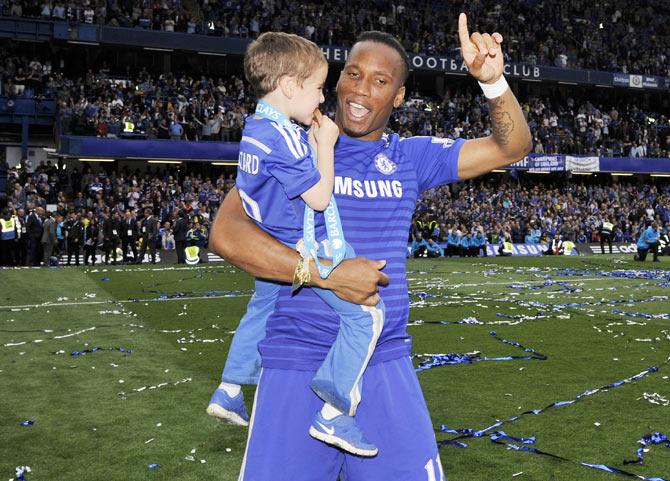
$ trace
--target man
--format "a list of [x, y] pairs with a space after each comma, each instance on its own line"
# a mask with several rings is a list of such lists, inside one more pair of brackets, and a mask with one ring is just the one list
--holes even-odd
[[137, 246], [138, 234], [137, 221], [130, 211], [131, 210], [126, 210], [124, 215], [123, 224], [120, 234], [122, 243], [123, 261], [128, 263], [128, 251], [132, 249], [133, 257], [133, 261], [137, 263], [138, 257]]
[[41, 244], [43, 229], [44, 208], [38, 207], [31, 211], [27, 219], [26, 224], [28, 243], [28, 266], [39, 266], [42, 259], [42, 244]]
[[136, 256], [135, 262], [139, 265], [143, 260], [148, 246], [151, 259], [151, 263], [156, 264], [156, 243], [159, 230], [158, 227], [158, 222], [152, 213], [151, 209], [148, 208], [144, 210], [145, 216], [142, 222], [142, 243], [139, 256]]
[[[462, 53], [472, 75], [487, 85], [493, 135], [469, 141], [414, 137], [400, 141], [397, 135], [383, 135], [393, 108], [402, 105], [410, 62], [402, 46], [392, 36], [379, 32], [365, 32], [351, 50], [338, 82], [336, 122], [342, 133], [335, 148], [336, 198], [347, 240], [360, 255], [386, 260], [374, 261], [360, 257], [343, 261], [325, 281], [320, 278], [314, 264], [310, 263], [311, 285], [330, 289], [343, 299], [373, 307], [379, 301], [378, 284], [390, 283], [381, 291], [387, 308], [385, 326], [363, 377], [362, 401], [356, 418], [379, 449], [379, 456], [366, 459], [354, 457], [314, 440], [305, 432], [319, 406], [319, 399], [309, 388], [310, 381], [338, 333], [339, 320], [311, 289], [303, 289], [291, 298], [291, 285], [283, 286], [266, 327], [266, 339], [259, 344], [263, 366], [257, 392], [245, 458], [240, 476], [241, 481], [307, 480], [334, 481], [340, 476], [348, 481], [393, 481], [444, 480], [433, 428], [410, 357], [411, 340], [406, 331], [409, 307], [405, 269], [407, 234], [419, 193], [447, 182], [472, 178], [520, 159], [530, 150], [531, 136], [518, 103], [502, 77], [503, 65], [500, 34], [468, 34], [464, 14], [458, 21]], [[291, 284], [300, 255], [260, 230], [246, 214], [249, 198], [244, 205], [234, 189], [226, 198], [217, 215], [210, 243], [215, 251], [253, 276]], [[358, 195], [361, 186], [371, 189], [373, 185], [385, 195]], [[324, 238], [324, 229], [319, 225], [316, 238]], [[379, 271], [387, 263], [387, 276]]]
[[54, 251], [54, 247], [57, 243], [57, 235], [56, 233], [57, 221], [52, 217], [51, 212], [47, 212], [43, 225], [43, 231], [41, 240], [43, 255], [43, 262], [45, 266], [50, 266], [50, 259]]
[[640, 261], [644, 262], [649, 251], [651, 251], [653, 255], [653, 262], [659, 262], [658, 255], [658, 241], [659, 237], [658, 226], [657, 222], [650, 222], [646, 230], [642, 233], [637, 242], [637, 253], [634, 257], [634, 261]]
[[600, 222], [599, 228], [600, 232], [600, 242], [601, 250], [602, 254], [605, 254], [605, 243], [607, 243], [609, 247], [609, 253], [612, 254], [612, 238], [614, 225], [611, 221], [611, 219], [608, 215], [604, 217], [601, 217]]
[[562, 234], [556, 234], [548, 247], [546, 251], [543, 251], [543, 255], [563, 255], [564, 251], [564, 244]]
[[17, 210], [16, 218], [17, 228], [16, 251], [16, 265], [21, 266], [26, 265], [28, 246], [27, 228], [25, 212], [23, 208]]
[[185, 263], [186, 236], [189, 229], [186, 214], [183, 209], [178, 212], [177, 218], [174, 224], [173, 232], [177, 257], [177, 263], [181, 264]]
[[114, 210], [112, 218], [107, 216], [109, 215], [103, 212], [103, 247], [105, 258], [105, 265], [109, 265], [110, 253], [112, 258], [112, 264], [117, 265], [117, 249], [119, 246], [119, 233], [123, 227], [121, 220], [119, 210]]
[[79, 260], [80, 248], [84, 234], [84, 229], [78, 213], [72, 212], [69, 214], [70, 218], [68, 221], [66, 226], [67, 254], [67, 265], [70, 266], [72, 257], [74, 255], [75, 265], [79, 267]]
[[16, 218], [10, 209], [5, 208], [0, 217], [0, 265], [5, 266], [15, 266], [15, 251], [17, 235], [17, 225]]

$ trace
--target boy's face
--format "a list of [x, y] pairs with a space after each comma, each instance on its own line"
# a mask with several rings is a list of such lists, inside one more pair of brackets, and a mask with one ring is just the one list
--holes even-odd
[[311, 126], [314, 112], [324, 100], [323, 89], [328, 71], [327, 65], [321, 65], [314, 73], [303, 82], [302, 86], [298, 86], [296, 94], [294, 98], [294, 106], [292, 118], [297, 121], [307, 126]]

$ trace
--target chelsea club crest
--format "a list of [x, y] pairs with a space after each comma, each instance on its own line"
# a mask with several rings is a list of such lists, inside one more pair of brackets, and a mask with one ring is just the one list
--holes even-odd
[[386, 175], [390, 175], [397, 171], [397, 165], [387, 157], [384, 153], [381, 153], [376, 156], [374, 160], [375, 166], [379, 172]]

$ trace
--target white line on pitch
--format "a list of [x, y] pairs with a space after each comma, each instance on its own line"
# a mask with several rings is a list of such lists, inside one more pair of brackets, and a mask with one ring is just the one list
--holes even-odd
[[251, 295], [242, 294], [233, 296], [229, 295], [225, 296], [206, 296], [184, 297], [176, 297], [164, 299], [152, 298], [133, 300], [118, 300], [96, 301], [91, 301], [73, 302], [65, 303], [61, 302], [57, 303], [33, 304], [26, 305], [0, 306], [0, 310], [7, 309], [24, 309], [46, 307], [51, 308], [65, 306], [80, 306], [91, 305], [114, 304], [128, 304], [148, 302], [183, 301], [194, 300], [217, 299], [236, 297], [250, 297]]

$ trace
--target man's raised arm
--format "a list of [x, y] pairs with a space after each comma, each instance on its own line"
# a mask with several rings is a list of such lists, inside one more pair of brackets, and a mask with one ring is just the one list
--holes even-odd
[[[217, 213], [210, 237], [210, 248], [229, 262], [253, 276], [259, 278], [288, 283], [292, 282], [295, 269], [300, 257], [297, 251], [289, 248], [262, 230], [249, 218], [244, 210], [241, 200], [236, 189], [232, 189], [226, 196], [223, 203]], [[389, 278], [379, 270], [385, 265], [385, 261], [374, 261], [359, 257], [342, 262], [331, 274], [328, 279], [322, 280], [319, 276], [314, 263], [310, 263], [312, 285], [332, 290], [338, 297], [354, 303], [375, 306], [378, 301], [378, 285], [387, 283]]]
[[475, 32], [471, 36], [468, 31], [466, 14], [461, 13], [459, 19], [459, 33], [462, 55], [471, 75], [478, 80], [488, 100], [492, 132], [490, 136], [466, 141], [460, 151], [458, 169], [459, 179], [464, 180], [482, 175], [494, 169], [508, 165], [523, 158], [532, 148], [532, 139], [530, 130], [517, 100], [503, 76], [504, 61], [501, 48], [502, 36], [497, 32], [492, 34]]

